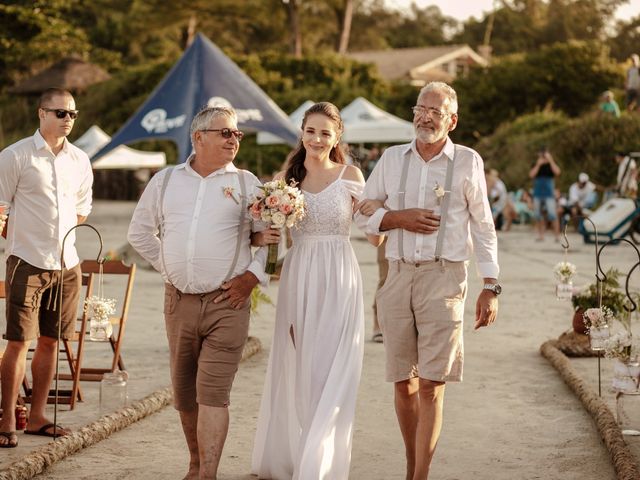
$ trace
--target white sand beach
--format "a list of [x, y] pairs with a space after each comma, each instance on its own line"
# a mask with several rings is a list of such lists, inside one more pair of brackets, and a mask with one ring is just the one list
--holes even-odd
[[[448, 385], [445, 400], [445, 423], [432, 468], [433, 480], [616, 479], [614, 467], [592, 420], [552, 366], [538, 353], [541, 343], [557, 337], [571, 326], [572, 308], [570, 303], [555, 300], [553, 266], [563, 258], [562, 248], [550, 237], [538, 244], [528, 227], [518, 227], [513, 231], [499, 234], [502, 294], [498, 321], [494, 326], [473, 332], [474, 302], [481, 285], [472, 264], [466, 313], [464, 382]], [[362, 233], [354, 231], [353, 244], [360, 262], [365, 288], [367, 332], [364, 367], [357, 406], [350, 479], [361, 480], [404, 480], [404, 451], [394, 412], [391, 385], [384, 382], [383, 345], [371, 342], [371, 305], [377, 278], [375, 249], [367, 244]], [[180, 479], [186, 472], [188, 454], [175, 410], [171, 406], [58, 463], [38, 478], [51, 479]], [[123, 355], [130, 375], [129, 396], [133, 401], [169, 384], [167, 346], [162, 315], [163, 287], [159, 274], [140, 268], [136, 278]], [[274, 306], [262, 305], [252, 322], [250, 334], [259, 338], [264, 349], [241, 365], [232, 393], [231, 426], [220, 468], [220, 480], [251, 480], [250, 465], [252, 443], [274, 322]], [[105, 250], [117, 250], [126, 244], [125, 234], [134, 203], [97, 201], [88, 222], [97, 227], [104, 237]], [[77, 429], [98, 418], [98, 383], [81, 383], [86, 399], [72, 411], [61, 405], [58, 417], [61, 424]], [[578, 266], [576, 285], [593, 281], [595, 270], [593, 245], [585, 245], [577, 234], [571, 234], [570, 261]], [[19, 434], [19, 448], [0, 452], [0, 469], [46, 443], [48, 439]], [[611, 247], [602, 257], [604, 264], [627, 269], [637, 261], [635, 252], [627, 246]], [[596, 358], [572, 360], [585, 380], [595, 387], [597, 382]], [[81, 258], [96, 258], [95, 235], [87, 230], [77, 235]], [[610, 390], [611, 360], [602, 360], [603, 395], [613, 408], [615, 400]], [[105, 345], [88, 345], [85, 365], [99, 360]], [[265, 292], [275, 301], [278, 285], [275, 281]], [[640, 438], [628, 439], [637, 456], [640, 451]], [[640, 274], [631, 285], [640, 286]]]

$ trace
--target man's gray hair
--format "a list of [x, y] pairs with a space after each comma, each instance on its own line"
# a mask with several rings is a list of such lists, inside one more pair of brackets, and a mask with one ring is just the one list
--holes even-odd
[[194, 136], [195, 132], [207, 129], [214, 118], [226, 116], [231, 119], [235, 123], [237, 123], [237, 114], [233, 108], [224, 106], [216, 106], [214, 107], [205, 107], [194, 117], [190, 129], [190, 136], [193, 143]]
[[457, 93], [452, 87], [447, 84], [443, 82], [430, 82], [421, 89], [418, 98], [425, 94], [429, 92], [433, 92], [442, 94], [449, 99], [450, 103], [449, 108], [450, 111], [446, 113], [454, 114], [457, 113], [458, 107]]

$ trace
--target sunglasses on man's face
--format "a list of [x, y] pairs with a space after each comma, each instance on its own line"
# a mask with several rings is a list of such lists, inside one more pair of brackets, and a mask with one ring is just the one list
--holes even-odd
[[208, 132], [219, 132], [223, 138], [228, 139], [234, 136], [239, 143], [244, 136], [244, 133], [238, 130], [234, 130], [227, 128], [220, 129], [204, 129], [199, 131]]
[[68, 114], [71, 119], [76, 119], [78, 115], [78, 110], [53, 109], [41, 107], [45, 112], [54, 112], [57, 119], [64, 119]]

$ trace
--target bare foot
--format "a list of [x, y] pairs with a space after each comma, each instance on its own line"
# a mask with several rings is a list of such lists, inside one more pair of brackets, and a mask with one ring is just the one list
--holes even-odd
[[190, 465], [189, 470], [187, 474], [183, 479], [184, 480], [198, 480], [199, 478], [199, 465]]
[[17, 447], [18, 441], [16, 433], [13, 431], [9, 432], [0, 432], [0, 448], [13, 448]]

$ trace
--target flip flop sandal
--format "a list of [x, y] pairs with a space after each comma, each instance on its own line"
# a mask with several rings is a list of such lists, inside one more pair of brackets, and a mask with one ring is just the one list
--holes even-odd
[[[40, 429], [32, 431], [33, 430], [25, 430], [23, 434], [32, 435], [43, 436], [48, 437], [55, 438], [67, 435], [70, 433], [65, 429], [59, 425], [56, 426], [52, 423], [44, 424]], [[53, 432], [55, 426], [56, 433], [55, 436]]]
[[[14, 448], [18, 446], [17, 436], [15, 431], [11, 431], [13, 432], [0, 432], [0, 436], [1, 436], [7, 439], [7, 443], [1, 444], [0, 443], [0, 448]], [[14, 442], [16, 443], [12, 443], [12, 441]]]

